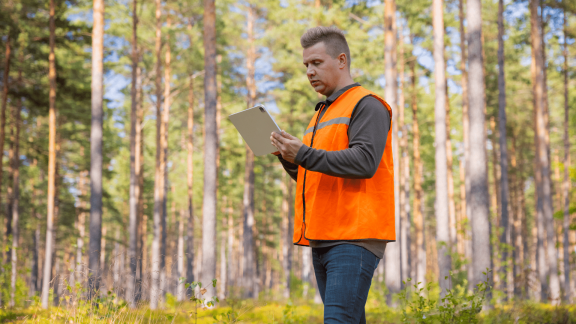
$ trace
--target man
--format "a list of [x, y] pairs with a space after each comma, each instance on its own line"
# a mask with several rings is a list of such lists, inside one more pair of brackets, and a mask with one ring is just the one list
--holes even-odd
[[271, 143], [279, 149], [276, 153], [288, 174], [297, 182], [293, 244], [311, 247], [314, 268], [320, 294], [324, 304], [324, 323], [366, 323], [364, 309], [374, 272], [383, 257], [387, 242], [395, 241], [393, 169], [391, 139], [391, 108], [383, 99], [354, 82], [350, 73], [350, 52], [344, 33], [336, 28], [318, 27], [309, 30], [300, 38], [303, 49], [303, 59], [309, 81], [316, 92], [326, 96], [326, 100], [318, 103], [315, 108], [316, 112], [304, 134], [303, 141], [285, 132], [271, 134]]

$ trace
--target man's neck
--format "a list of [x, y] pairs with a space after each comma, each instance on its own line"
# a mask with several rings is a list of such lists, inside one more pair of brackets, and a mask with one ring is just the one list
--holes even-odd
[[354, 83], [354, 81], [351, 77], [347, 77], [340, 81], [338, 84], [331, 93], [327, 94], [325, 94], [326, 98], [329, 98], [332, 94], [336, 93], [343, 88], [350, 85]]

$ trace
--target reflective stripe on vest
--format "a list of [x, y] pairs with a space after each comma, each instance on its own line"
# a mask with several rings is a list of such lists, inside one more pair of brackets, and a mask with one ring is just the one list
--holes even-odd
[[[309, 245], [308, 239], [315, 240], [350, 240], [371, 239], [395, 241], [394, 182], [392, 151], [392, 126], [390, 122], [385, 150], [375, 175], [369, 179], [347, 179], [331, 176], [299, 167], [296, 192], [294, 233], [293, 242], [299, 245]], [[330, 151], [349, 149], [348, 129], [353, 111], [360, 100], [367, 96], [372, 96], [380, 101], [392, 116], [391, 108], [384, 100], [374, 93], [358, 85], [346, 91], [331, 104], [320, 120], [319, 115], [325, 107], [316, 112], [304, 134], [303, 143], [315, 149]]]

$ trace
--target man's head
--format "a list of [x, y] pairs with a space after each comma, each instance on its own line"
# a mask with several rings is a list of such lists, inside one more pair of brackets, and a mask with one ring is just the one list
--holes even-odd
[[309, 80], [315, 91], [327, 96], [329, 96], [336, 90], [353, 82], [350, 75], [350, 51], [345, 37], [342, 31], [334, 27], [316, 27], [308, 30], [301, 38], [301, 44], [303, 48], [303, 62], [307, 69], [307, 75]]

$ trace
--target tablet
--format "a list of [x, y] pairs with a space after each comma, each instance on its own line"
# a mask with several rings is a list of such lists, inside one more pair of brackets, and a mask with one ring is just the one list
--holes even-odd
[[280, 129], [272, 117], [263, 105], [259, 105], [228, 116], [229, 118], [251, 150], [256, 156], [260, 156], [278, 151], [276, 147], [271, 144], [270, 137], [271, 133], [274, 132], [281, 133]]

